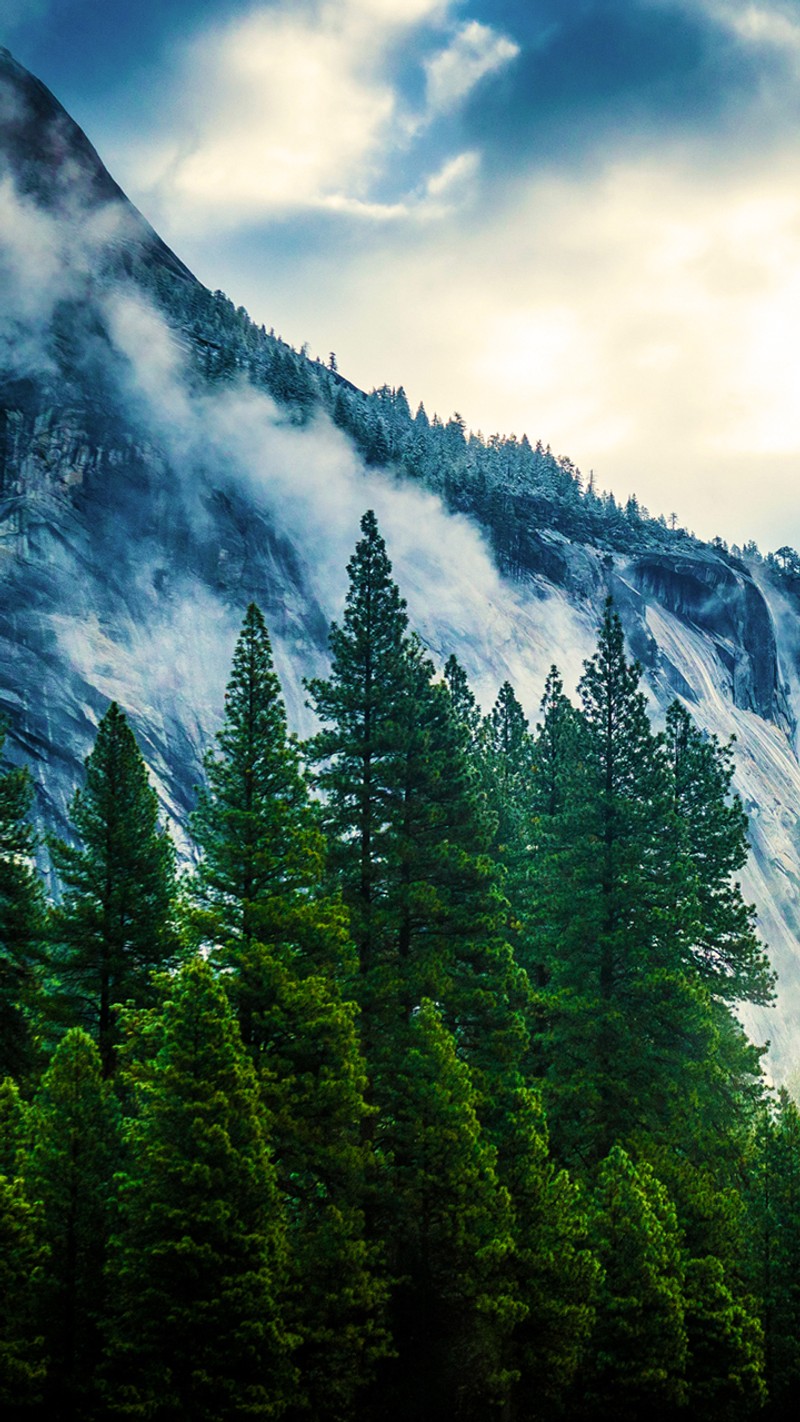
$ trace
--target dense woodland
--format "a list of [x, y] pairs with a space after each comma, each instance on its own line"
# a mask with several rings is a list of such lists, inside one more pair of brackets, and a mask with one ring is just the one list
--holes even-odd
[[747, 856], [745, 813], [731, 790], [732, 750], [700, 732], [677, 701], [657, 734], [610, 603], [573, 705], [553, 668], [532, 730], [509, 684], [483, 716], [454, 657], [439, 676], [409, 625], [374, 516], [364, 515], [342, 622], [330, 628], [331, 674], [307, 685], [320, 730], [302, 747], [290, 733], [260, 611], [248, 607], [192, 824], [197, 865], [182, 875], [131, 729], [118, 705], [108, 707], [71, 808], [72, 840], [48, 845], [62, 891], [49, 903], [35, 868], [28, 773], [9, 766], [0, 773], [0, 1397], [6, 1417], [308, 1422], [521, 1422], [786, 1417], [800, 1379], [800, 1116], [787, 1093], [771, 1094], [734, 1010], [740, 1002], [769, 1003], [774, 980], [736, 877]]
[[502, 570], [514, 576], [536, 564], [535, 536], [542, 531], [613, 554], [634, 555], [654, 550], [695, 551], [710, 547], [718, 557], [739, 567], [756, 565], [800, 606], [800, 554], [788, 545], [764, 556], [754, 541], [730, 545], [718, 535], [707, 545], [681, 524], [676, 513], [652, 515], [633, 492], [624, 501], [597, 487], [593, 472], [583, 473], [568, 456], [557, 455], [540, 440], [468, 430], [458, 411], [444, 421], [421, 404], [413, 414], [403, 387], [382, 386], [366, 393], [339, 374], [334, 352], [324, 361], [310, 358], [307, 345], [297, 350], [279, 335], [256, 324], [221, 291], [211, 292], [196, 282], [177, 279], [171, 270], [137, 259], [126, 272], [161, 310], [191, 359], [194, 377], [204, 388], [243, 379], [271, 396], [286, 419], [301, 426], [323, 414], [345, 433], [367, 467], [383, 467], [436, 493], [450, 511], [465, 514], [482, 526]]

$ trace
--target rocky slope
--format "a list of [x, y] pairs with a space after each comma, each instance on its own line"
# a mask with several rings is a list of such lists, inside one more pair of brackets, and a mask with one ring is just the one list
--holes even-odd
[[[679, 694], [708, 731], [737, 736], [737, 782], [751, 817], [752, 858], [746, 882], [782, 980], [780, 1006], [752, 1020], [755, 1033], [773, 1038], [775, 1071], [790, 1073], [800, 1059], [800, 1035], [793, 1023], [800, 1000], [800, 831], [800, 768], [795, 751], [800, 619], [757, 568], [659, 527], [582, 541], [564, 534], [578, 512], [588, 528], [606, 528], [559, 467], [527, 446], [521, 466], [561, 480], [559, 497], [521, 486], [498, 509], [496, 490], [473, 497], [442, 475], [436, 494], [397, 457], [368, 400], [340, 378], [288, 350], [202, 288], [120, 192], [89, 142], [45, 88], [0, 49], [0, 710], [9, 724], [9, 752], [33, 768], [41, 823], [60, 829], [96, 725], [111, 696], [129, 711], [164, 805], [179, 834], [190, 808], [202, 752], [213, 732], [242, 609], [253, 596], [266, 612], [294, 724], [308, 726], [301, 679], [324, 666], [327, 622], [342, 608], [347, 561], [364, 507], [375, 507], [414, 623], [438, 659], [455, 650], [487, 703], [509, 677], [533, 718], [550, 663], [555, 662], [573, 686], [592, 645], [602, 599], [613, 594], [658, 708]], [[463, 467], [470, 445], [448, 426], [445, 434]], [[424, 435], [405, 417], [407, 450]]]

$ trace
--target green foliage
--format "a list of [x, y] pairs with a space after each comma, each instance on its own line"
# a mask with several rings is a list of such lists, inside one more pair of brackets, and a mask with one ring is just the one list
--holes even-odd
[[689, 862], [693, 871], [697, 913], [694, 937], [691, 945], [692, 965], [711, 992], [725, 1001], [747, 1001], [763, 1004], [773, 1002], [775, 977], [755, 927], [755, 908], [744, 903], [740, 885], [733, 877], [747, 861], [747, 821], [739, 797], [730, 793], [734, 768], [731, 748], [703, 735], [680, 703], [674, 702], [667, 712], [666, 731], [674, 778], [676, 811], [685, 835]]
[[576, 1185], [550, 1160], [546, 1122], [539, 1095], [529, 1088], [517, 1087], [502, 1100], [505, 1129], [499, 1145], [498, 1173], [510, 1196], [513, 1214], [513, 1249], [508, 1263], [520, 1308], [510, 1340], [508, 1359], [517, 1380], [512, 1393], [512, 1415], [530, 1421], [560, 1415], [561, 1405], [578, 1371], [594, 1321], [594, 1303], [600, 1277], [599, 1265], [589, 1249], [587, 1213]]
[[[332, 667], [330, 680], [312, 682], [309, 689], [325, 728], [311, 743], [331, 837], [331, 860], [350, 911], [360, 967], [359, 994], [368, 1063], [378, 1073], [383, 1049], [426, 995], [442, 1004], [446, 1021], [457, 1033], [459, 1046], [478, 1074], [477, 1085], [489, 1098], [488, 1074], [508, 1069], [522, 1054], [525, 1033], [518, 1007], [527, 989], [500, 934], [506, 912], [496, 867], [488, 853], [492, 826], [481, 802], [467, 751], [467, 732], [455, 714], [447, 686], [433, 680], [434, 668], [407, 630], [406, 615], [373, 513], [362, 519], [363, 536], [349, 565], [350, 583], [342, 628], [331, 628]], [[394, 1069], [389, 1047], [388, 1070]]]
[[[52, 915], [53, 960], [40, 976], [51, 1020], [86, 1024], [67, 1031], [31, 1104], [10, 1077], [0, 1085], [0, 1397], [10, 1415], [121, 1416], [165, 1422], [282, 1417], [288, 1422], [423, 1422], [431, 1417], [529, 1422], [669, 1419], [691, 1413], [715, 1422], [743, 1422], [761, 1410], [768, 1380], [771, 1418], [788, 1417], [799, 1375], [800, 1125], [788, 1096], [767, 1108], [759, 1058], [730, 1005], [771, 1000], [773, 979], [736, 877], [746, 858], [746, 817], [731, 790], [732, 750], [700, 734], [677, 703], [656, 736], [611, 605], [573, 707], [552, 669], [535, 738], [508, 682], [484, 718], [455, 657], [440, 681], [408, 622], [373, 513], [363, 517], [342, 624], [331, 629], [332, 675], [308, 686], [324, 726], [311, 744], [321, 799], [311, 800], [258, 608], [248, 608], [193, 824], [200, 852], [186, 928], [203, 955], [153, 982], [175, 953], [173, 856], [137, 746], [118, 707], [108, 709], [73, 808], [77, 846], [53, 846], [65, 896]], [[23, 1092], [31, 1092], [31, 999], [40, 897], [30, 859], [25, 776], [0, 776], [0, 930], [28, 923], [0, 972], [0, 1009]], [[371, 459], [402, 458], [406, 398], [384, 389], [368, 428]], [[424, 467], [428, 437], [455, 453], [445, 475], [447, 498], [465, 499], [457, 452], [468, 443], [460, 416], [445, 425], [418, 412], [416, 460]], [[334, 372], [309, 373], [288, 350], [277, 350], [270, 372], [302, 419]], [[338, 422], [359, 432], [345, 382], [335, 392]], [[127, 1114], [120, 1140], [108, 1081], [118, 1054], [117, 1096]], [[647, 526], [635, 498], [620, 519]], [[486, 485], [501, 523], [511, 506]], [[507, 524], [509, 557], [522, 536]]]
[[63, 886], [63, 900], [52, 912], [51, 931], [57, 972], [69, 1017], [87, 1029], [98, 1044], [105, 1076], [114, 1071], [117, 1036], [114, 1008], [130, 999], [139, 1004], [148, 1001], [150, 973], [169, 964], [177, 948], [172, 919], [175, 897], [174, 849], [167, 832], [158, 826], [158, 801], [131, 729], [117, 703], [112, 703], [99, 725], [95, 746], [86, 761], [86, 786], [75, 794], [70, 811], [77, 844], [52, 841], [51, 852]]
[[6, 1077], [0, 1083], [0, 1174], [12, 1179], [19, 1173], [21, 1152], [24, 1144], [27, 1113], [25, 1105], [21, 1098], [17, 1084], [11, 1077]]
[[510, 1197], [497, 1180], [494, 1151], [484, 1141], [477, 1114], [478, 1100], [466, 1064], [458, 1059], [454, 1042], [434, 1004], [425, 1000], [407, 1023], [394, 1077], [385, 1083], [386, 1108], [380, 1119], [376, 1144], [385, 1161], [386, 1176], [379, 1205], [391, 1272], [397, 1281], [390, 1308], [397, 1360], [385, 1366], [380, 1378], [381, 1416], [412, 1419], [447, 1417], [479, 1418], [508, 1390], [510, 1379], [503, 1369], [504, 1341], [520, 1309], [508, 1277], [507, 1258], [512, 1248]]
[[764, 1112], [759, 1133], [758, 1155], [749, 1177], [749, 1218], [753, 1234], [753, 1283], [762, 1299], [767, 1382], [771, 1403], [771, 1416], [782, 1418], [792, 1415], [800, 1379], [800, 1217], [800, 1112], [787, 1091], [780, 1091], [773, 1112]]
[[403, 729], [408, 647], [406, 607], [391, 577], [391, 566], [372, 511], [361, 519], [362, 537], [348, 566], [350, 580], [342, 626], [333, 625], [330, 632], [331, 672], [329, 680], [311, 680], [308, 688], [316, 711], [325, 728], [310, 742], [309, 754], [320, 766], [315, 780], [325, 797], [325, 820], [330, 839], [330, 859], [350, 912], [351, 930], [358, 952], [361, 978], [368, 978], [379, 965], [391, 921], [391, 844], [401, 790]]
[[119, 1177], [118, 1224], [111, 1244], [110, 1281], [112, 1300], [108, 1409], [112, 1415], [171, 1422], [188, 1417], [204, 1422], [279, 1415], [286, 1405], [291, 1377], [288, 1355], [293, 1341], [286, 1333], [278, 1302], [285, 1273], [285, 1222], [268, 1147], [255, 1072], [245, 1052], [224, 992], [207, 963], [192, 961], [164, 985], [164, 1002], [141, 1020], [122, 1082], [134, 1094], [136, 1113], [125, 1122], [126, 1165]]
[[687, 1375], [689, 1407], [709, 1422], [750, 1417], [760, 1410], [768, 1398], [763, 1376], [764, 1357], [762, 1328], [752, 1300], [745, 1302], [736, 1300], [726, 1278], [724, 1266], [718, 1258], [709, 1255], [687, 1261], [685, 1276], [685, 1320], [688, 1338], [689, 1360]]
[[683, 1295], [684, 1273], [676, 1214], [667, 1193], [646, 1163], [635, 1164], [618, 1144], [600, 1165], [593, 1203], [591, 1242], [604, 1271], [597, 1299], [597, 1313], [590, 1360], [582, 1380], [583, 1403], [577, 1403], [582, 1415], [636, 1422], [645, 1417], [668, 1418], [685, 1401], [687, 1348]]
[[[259, 608], [251, 603], [245, 617], [226, 694], [224, 723], [217, 735], [217, 747], [204, 758], [206, 785], [200, 792], [191, 826], [202, 855], [193, 887], [203, 912], [200, 925], [226, 967], [241, 966], [253, 943], [274, 945], [278, 952], [294, 954], [301, 969], [339, 972], [346, 967], [348, 948], [347, 919], [336, 896], [325, 896], [318, 888], [324, 875], [326, 847], [316, 806], [310, 803], [295, 740], [288, 735], [279, 681], [273, 667], [269, 637]], [[246, 1002], [240, 1001], [243, 1033], [247, 1041]]]
[[62, 1040], [34, 1100], [28, 1122], [30, 1144], [24, 1162], [24, 1176], [29, 1197], [41, 1205], [42, 1235], [49, 1252], [49, 1263], [38, 1290], [39, 1323], [49, 1358], [47, 1395], [54, 1410], [73, 1409], [83, 1417], [92, 1415], [98, 1404], [96, 1377], [101, 1353], [100, 1330], [107, 1311], [104, 1269], [113, 1195], [112, 1176], [118, 1159], [117, 1115], [109, 1084], [103, 1081], [98, 1048], [81, 1028], [72, 1028]]
[[316, 806], [310, 803], [295, 744], [287, 735], [285, 715], [267, 633], [259, 610], [251, 603], [237, 647], [215, 754], [205, 757], [207, 780], [193, 823], [202, 854], [196, 877], [200, 925], [225, 971], [225, 981], [258, 1075], [276, 1158], [278, 1181], [288, 1206], [289, 1270], [286, 1321], [297, 1338], [300, 1384], [292, 1410], [318, 1419], [347, 1417], [375, 1358], [386, 1348], [380, 1315], [385, 1291], [378, 1278], [375, 1251], [366, 1241], [363, 1209], [369, 1158], [364, 1132], [366, 1079], [360, 1054], [353, 1005], [345, 1001], [334, 975], [345, 982], [352, 976], [346, 913], [338, 897], [324, 893], [325, 847]]
[[[652, 734], [638, 666], [626, 662], [621, 622], [608, 604], [596, 654], [586, 664], [581, 686], [582, 720], [579, 739], [556, 678], [551, 676], [543, 726], [533, 758], [541, 781], [532, 872], [540, 878], [532, 899], [547, 974], [545, 1039], [548, 1111], [559, 1150], [569, 1162], [597, 1162], [616, 1141], [629, 1141], [634, 1131], [669, 1129], [670, 1114], [681, 1106], [693, 1067], [703, 1059], [710, 1038], [703, 992], [684, 972], [687, 936], [693, 924], [694, 905], [673, 804], [672, 784], [663, 739]], [[580, 747], [580, 759], [564, 758], [559, 741]]]
[[32, 1415], [33, 1406], [40, 1401], [45, 1377], [45, 1363], [42, 1337], [36, 1331], [36, 1291], [47, 1261], [47, 1251], [40, 1238], [38, 1213], [27, 1197], [22, 1179], [0, 1175], [0, 1403], [4, 1415], [13, 1419]]
[[[27, 819], [33, 802], [33, 792], [27, 769], [9, 766], [0, 772], [0, 1075], [19, 1075], [31, 1069], [33, 1058], [31, 1020], [34, 1002], [35, 970], [41, 958], [44, 906], [43, 890], [33, 863], [35, 836]], [[0, 756], [3, 750], [5, 734], [0, 726]]]

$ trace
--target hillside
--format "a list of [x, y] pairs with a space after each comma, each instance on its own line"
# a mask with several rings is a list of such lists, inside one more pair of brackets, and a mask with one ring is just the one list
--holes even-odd
[[786, 590], [765, 565], [701, 543], [630, 502], [623, 508], [536, 439], [469, 435], [461, 419], [411, 411], [401, 388], [360, 392], [338, 372], [255, 324], [225, 296], [205, 290], [130, 204], [85, 136], [43, 86], [0, 50], [0, 199], [3, 211], [0, 246], [0, 708], [9, 723], [11, 755], [32, 766], [41, 824], [64, 829], [65, 809], [109, 698], [129, 712], [167, 814], [179, 831], [193, 803], [200, 756], [214, 727], [242, 609], [253, 598], [265, 612], [295, 727], [310, 727], [301, 680], [325, 666], [328, 622], [342, 607], [347, 562], [364, 508], [375, 507], [414, 624], [440, 665], [455, 650], [485, 703], [508, 677], [533, 721], [548, 668], [557, 661], [571, 689], [592, 646], [603, 600], [611, 593], [659, 708], [678, 694], [708, 732], [737, 736], [737, 784], [751, 818], [752, 857], [746, 884], [780, 975], [780, 1007], [753, 1020], [754, 1031], [773, 1040], [776, 1071], [791, 1072], [800, 1056], [793, 1020], [800, 1002], [800, 841], [795, 830], [800, 776], [795, 750], [800, 622]]

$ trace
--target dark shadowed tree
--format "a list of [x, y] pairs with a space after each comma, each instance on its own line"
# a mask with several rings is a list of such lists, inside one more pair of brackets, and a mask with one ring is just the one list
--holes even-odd
[[157, 797], [148, 779], [147, 770], [128, 722], [116, 703], [112, 703], [99, 725], [94, 747], [86, 762], [86, 783], [71, 802], [71, 820], [76, 842], [51, 841], [51, 851], [64, 894], [52, 914], [51, 927], [55, 972], [60, 982], [67, 1015], [88, 1030], [98, 1045], [105, 1077], [114, 1073], [117, 1032], [114, 1009], [124, 1002], [146, 1003], [151, 996], [150, 974], [173, 960], [177, 946], [173, 917], [176, 890], [174, 849], [167, 831], [159, 825]]

